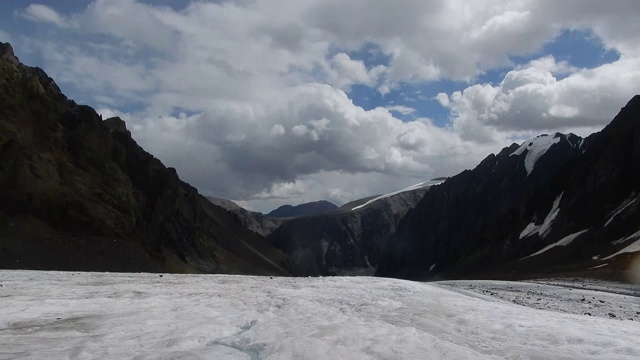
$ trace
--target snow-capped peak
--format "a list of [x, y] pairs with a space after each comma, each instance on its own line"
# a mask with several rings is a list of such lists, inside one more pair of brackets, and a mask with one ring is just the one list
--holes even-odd
[[431, 180], [419, 183], [402, 189], [397, 191], [381, 195], [374, 198], [361, 205], [355, 207], [351, 209], [352, 211], [360, 209], [376, 201], [395, 195], [399, 194], [403, 192], [411, 191], [423, 188], [426, 188], [443, 183], [447, 178], [437, 178]]
[[559, 142], [564, 136], [563, 134], [557, 133], [553, 135], [543, 134], [523, 143], [518, 149], [513, 152], [510, 156], [516, 155], [520, 155], [526, 151], [527, 151], [524, 163], [527, 171], [527, 176], [532, 172], [538, 159], [547, 152], [551, 146]]

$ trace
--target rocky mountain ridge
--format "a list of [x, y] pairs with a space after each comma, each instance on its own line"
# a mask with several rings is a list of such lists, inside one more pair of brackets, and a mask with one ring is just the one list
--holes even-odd
[[334, 211], [338, 209], [338, 206], [326, 200], [321, 200], [319, 201], [309, 202], [293, 206], [291, 205], [283, 205], [265, 215], [268, 217], [273, 218], [294, 218], [299, 217], [320, 215]]
[[15, 55], [10, 44], [0, 43], [0, 268], [27, 268], [69, 270], [123, 271], [163, 271], [271, 274], [289, 274], [289, 263], [285, 254], [269, 245], [261, 236], [244, 228], [224, 209], [209, 202], [192, 187], [179, 179], [175, 169], [165, 167], [159, 160], [143, 150], [135, 141], [120, 118], [102, 119], [92, 108], [78, 104], [66, 98], [55, 83], [43, 70], [23, 65]]
[[[583, 271], [597, 268], [610, 269], [612, 273], [621, 272], [632, 258], [629, 254], [640, 237], [640, 217], [638, 197], [640, 193], [640, 96], [635, 96], [603, 130], [583, 140], [575, 136], [558, 134], [539, 137], [520, 146], [515, 144], [485, 158], [475, 169], [462, 172], [427, 192], [422, 200], [403, 218], [383, 253], [376, 275], [418, 279], [438, 277], [509, 276], [524, 276], [544, 272]], [[608, 257], [622, 250], [621, 256]]]
[[269, 235], [283, 223], [287, 220], [285, 219], [268, 217], [259, 212], [250, 211], [241, 207], [232, 201], [208, 196], [207, 199], [214, 204], [225, 209], [237, 218], [238, 222], [244, 227], [264, 237]]

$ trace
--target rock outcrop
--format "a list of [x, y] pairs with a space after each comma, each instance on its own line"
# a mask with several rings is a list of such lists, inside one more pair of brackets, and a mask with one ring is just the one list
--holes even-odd
[[67, 99], [55, 83], [43, 70], [22, 65], [15, 56], [10, 44], [0, 44], [0, 267], [75, 270], [124, 271], [184, 271], [263, 274], [289, 274], [289, 264], [286, 255], [273, 247], [257, 234], [244, 228], [224, 209], [209, 202], [192, 187], [179, 179], [175, 169], [165, 167], [159, 160], [139, 147], [120, 118], [104, 120], [91, 108]]
[[269, 235], [283, 223], [286, 221], [285, 219], [268, 217], [261, 213], [247, 210], [241, 207], [232, 201], [213, 197], [207, 197], [208, 200], [214, 204], [224, 208], [234, 216], [242, 226], [264, 237]]

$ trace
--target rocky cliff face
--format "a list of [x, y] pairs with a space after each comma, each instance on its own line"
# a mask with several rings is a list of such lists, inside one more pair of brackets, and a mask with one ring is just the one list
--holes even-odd
[[[570, 135], [557, 134], [539, 137], [520, 146], [515, 144], [496, 155], [490, 155], [474, 169], [466, 171], [429, 190], [415, 208], [406, 215], [386, 247], [377, 270], [377, 275], [422, 279], [440, 275], [451, 276], [481, 276], [488, 274], [512, 275], [587, 269], [597, 267], [621, 267], [640, 237], [640, 214], [637, 200], [640, 189], [640, 96], [635, 96], [604, 130], [585, 139]], [[621, 250], [626, 251], [616, 259], [600, 260]]]
[[80, 270], [140, 271], [190, 271], [271, 274], [287, 274], [289, 265], [286, 255], [269, 245], [262, 237], [244, 228], [225, 210], [209, 202], [192, 187], [180, 180], [174, 169], [167, 167], [136, 144], [121, 118], [103, 120], [91, 107], [79, 105], [65, 97], [53, 80], [40, 69], [23, 66], [15, 56], [9, 44], [0, 44], [0, 238], [1, 244], [0, 267]]
[[429, 187], [423, 187], [385, 197], [367, 204], [372, 198], [355, 201], [341, 207], [339, 211], [323, 215], [290, 219], [274, 231], [267, 239], [290, 256], [293, 262], [294, 274], [302, 276], [327, 275], [347, 275], [351, 274], [368, 275], [373, 274], [380, 258], [380, 249], [384, 242], [395, 230], [398, 223], [408, 210], [417, 203]]
[[242, 226], [264, 237], [269, 235], [283, 223], [287, 220], [284, 219], [268, 217], [261, 213], [250, 211], [243, 208], [229, 200], [212, 197], [207, 197], [208, 200], [214, 204], [224, 208], [234, 216]]

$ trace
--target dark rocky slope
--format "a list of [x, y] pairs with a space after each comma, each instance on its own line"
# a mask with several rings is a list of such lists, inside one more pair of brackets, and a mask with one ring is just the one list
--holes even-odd
[[345, 205], [338, 211], [323, 215], [290, 219], [274, 231], [267, 239], [288, 254], [293, 263], [294, 274], [302, 276], [329, 275], [372, 275], [379, 260], [381, 247], [385, 241], [395, 230], [401, 218], [417, 203], [427, 190], [428, 186], [410, 191], [403, 192], [374, 201], [360, 208], [355, 208], [363, 205], [375, 197], [355, 201]]
[[114, 271], [190, 271], [263, 274], [287, 274], [289, 265], [285, 254], [269, 245], [262, 237], [242, 227], [226, 210], [214, 205], [198, 194], [197, 190], [180, 180], [174, 169], [167, 167], [136, 144], [121, 118], [112, 118], [104, 121], [91, 107], [79, 105], [66, 98], [52, 79], [40, 69], [22, 65], [14, 55], [11, 45], [0, 43], [0, 268], [15, 268]]
[[268, 213], [266, 216], [273, 218], [289, 218], [318, 215], [328, 213], [336, 210], [339, 208], [334, 204], [325, 200], [306, 203], [294, 206], [290, 205], [284, 205]]
[[[518, 277], [551, 272], [582, 271], [598, 268], [608, 268], [620, 272], [631, 257], [628, 253], [602, 260], [640, 239], [640, 203], [637, 199], [640, 193], [640, 96], [635, 96], [606, 128], [586, 139], [556, 134], [555, 138], [538, 139], [520, 149], [515, 144], [496, 155], [490, 155], [474, 169], [465, 171], [428, 191], [416, 207], [405, 216], [386, 248], [377, 271], [377, 275], [419, 279], [436, 276], [461, 277], [506, 276]], [[540, 149], [539, 143], [550, 145], [531, 166]]]
[[226, 209], [230, 213], [237, 218], [238, 222], [244, 227], [259, 234], [260, 235], [265, 237], [269, 235], [283, 223], [287, 220], [285, 219], [268, 217], [261, 213], [250, 211], [241, 207], [232, 201], [213, 197], [207, 197], [208, 200], [214, 204]]

